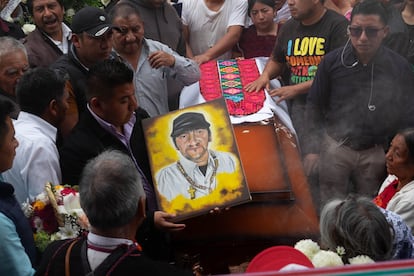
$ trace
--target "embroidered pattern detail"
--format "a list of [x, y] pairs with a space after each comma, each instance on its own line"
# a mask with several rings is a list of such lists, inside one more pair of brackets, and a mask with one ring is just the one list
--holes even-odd
[[257, 79], [260, 75], [256, 63], [254, 59], [249, 59], [239, 60], [231, 59], [229, 60], [225, 60], [211, 61], [200, 65], [201, 72], [200, 89], [202, 95], [206, 101], [214, 100], [223, 96], [225, 98], [229, 114], [235, 116], [241, 116], [255, 113], [262, 108], [265, 98], [264, 90], [263, 89], [258, 92], [247, 93], [243, 88], [249, 83]]

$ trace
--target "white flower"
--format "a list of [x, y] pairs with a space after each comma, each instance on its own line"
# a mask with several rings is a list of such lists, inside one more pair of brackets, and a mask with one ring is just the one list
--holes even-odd
[[73, 212], [77, 212], [77, 210], [81, 210], [80, 204], [79, 193], [75, 193], [77, 194], [75, 195], [71, 193], [63, 197], [63, 204], [65, 208], [67, 214], [72, 214]]
[[106, 7], [111, 1], [112, 0], [101, 0], [101, 3]]
[[41, 219], [41, 218], [36, 216], [36, 217], [33, 218], [33, 223], [36, 230], [37, 228], [37, 231], [43, 230], [43, 223]]
[[340, 256], [338, 256], [335, 252], [331, 251], [321, 250], [317, 253], [316, 253], [312, 259], [312, 262], [315, 267], [315, 268], [322, 267], [342, 266], [344, 264]]
[[25, 202], [23, 202], [21, 207], [25, 216], [28, 218], [29, 218], [33, 215], [33, 211], [34, 211], [32, 206], [29, 202], [29, 201], [28, 197]]
[[49, 198], [48, 195], [44, 192], [43, 192], [39, 194], [35, 197], [35, 201], [39, 201], [45, 203], [46, 206], [49, 202]]
[[23, 32], [26, 34], [26, 35], [35, 30], [36, 26], [33, 24], [24, 24], [22, 27]]
[[348, 260], [350, 264], [365, 264], [376, 263], [371, 258], [365, 255], [358, 255], [358, 256], [351, 258], [348, 259]]
[[320, 248], [318, 244], [312, 240], [310, 239], [304, 239], [306, 240], [301, 240], [295, 244], [294, 248], [300, 251], [304, 254], [311, 260], [316, 253], [320, 251]]
[[75, 10], [72, 8], [70, 8], [65, 11], [67, 12], [65, 12], [67, 17], [73, 17], [75, 13]]
[[65, 223], [64, 227], [59, 227], [59, 231], [56, 233], [55, 234], [53, 238], [56, 239], [67, 239], [74, 238], [78, 237], [79, 231], [80, 230], [78, 226], [75, 226], [70, 223], [71, 222], [67, 223], [65, 221]]
[[345, 253], [345, 248], [341, 246], [337, 246], [336, 251], [336, 253], [340, 256], [344, 256], [346, 252]]

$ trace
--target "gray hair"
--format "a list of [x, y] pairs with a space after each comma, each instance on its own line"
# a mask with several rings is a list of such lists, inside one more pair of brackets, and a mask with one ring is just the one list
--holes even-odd
[[372, 201], [364, 197], [349, 196], [347, 199], [343, 200], [336, 199], [329, 202], [323, 207], [320, 218], [320, 226], [321, 244], [334, 252], [339, 245], [345, 248], [345, 256], [343, 256], [344, 262], [353, 257], [360, 255], [364, 255], [368, 256], [375, 261], [389, 260], [392, 256], [393, 250], [393, 228], [387, 221], [384, 215]]
[[136, 214], [140, 198], [145, 197], [144, 189], [143, 188], [141, 178], [131, 158], [127, 155], [117, 150], [106, 150], [96, 157], [90, 160], [85, 167], [82, 173], [79, 185], [80, 201], [81, 206], [88, 218], [91, 225], [100, 229], [110, 229], [126, 225], [131, 221]]
[[24, 45], [18, 40], [12, 37], [6, 36], [2, 37], [0, 37], [0, 65], [2, 62], [3, 57], [11, 53], [13, 53], [17, 51], [22, 51], [25, 55], [27, 59], [27, 51]]

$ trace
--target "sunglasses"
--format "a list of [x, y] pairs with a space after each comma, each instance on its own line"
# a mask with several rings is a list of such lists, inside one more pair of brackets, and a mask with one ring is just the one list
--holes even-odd
[[384, 28], [367, 27], [365, 28], [360, 27], [348, 26], [347, 31], [348, 29], [348, 34], [349, 34], [354, 37], [360, 37], [362, 34], [362, 32], [365, 32], [365, 35], [369, 38], [373, 38], [377, 37], [379, 31], [383, 30]]

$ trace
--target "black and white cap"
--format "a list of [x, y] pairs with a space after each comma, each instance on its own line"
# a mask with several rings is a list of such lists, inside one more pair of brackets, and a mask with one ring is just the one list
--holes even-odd
[[98, 37], [103, 35], [108, 31], [112, 29], [112, 25], [109, 19], [109, 17], [104, 10], [94, 7], [88, 6], [80, 10], [73, 16], [72, 21], [71, 28], [73, 33], [78, 34], [85, 32], [94, 37]]

